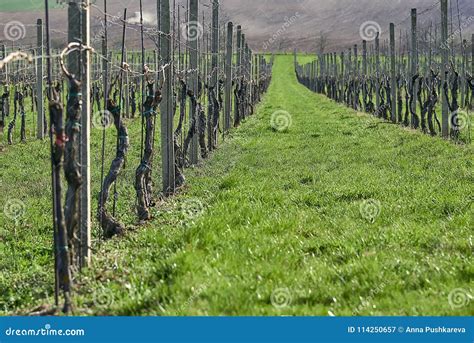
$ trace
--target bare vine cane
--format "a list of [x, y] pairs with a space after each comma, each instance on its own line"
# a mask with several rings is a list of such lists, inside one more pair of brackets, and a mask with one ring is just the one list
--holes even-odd
[[188, 156], [188, 151], [192, 138], [197, 132], [197, 115], [196, 115], [198, 107], [198, 103], [195, 95], [193, 91], [189, 89], [187, 92], [187, 94], [191, 100], [191, 104], [192, 108], [191, 113], [192, 113], [196, 114], [191, 119], [191, 123], [186, 137], [184, 141], [184, 146], [183, 148], [184, 156]]
[[410, 122], [409, 118], [410, 116], [410, 93], [408, 89], [408, 82], [406, 78], [403, 79], [402, 89], [404, 89], [405, 99], [405, 113], [404, 117], [403, 124], [405, 127], [408, 127]]
[[466, 79], [471, 93], [469, 101], [467, 101], [467, 105], [468, 109], [472, 110], [473, 109], [474, 95], [474, 76], [467, 73]]
[[451, 102], [449, 95], [449, 79], [448, 75], [450, 70], [446, 70], [445, 75], [446, 75], [444, 84], [443, 85], [444, 94], [447, 101], [448, 106], [450, 113], [451, 136], [454, 140], [458, 140], [460, 135], [459, 116], [458, 112], [459, 108], [458, 99], [459, 75], [455, 68], [454, 64], [451, 60], [451, 69], [453, 74], [453, 78], [451, 84]]
[[72, 74], [65, 68], [64, 57], [70, 53], [77, 50], [81, 51], [88, 50], [93, 50], [89, 47], [84, 46], [79, 43], [73, 42], [68, 45], [60, 54], [60, 65], [63, 72], [69, 82], [69, 95], [67, 101], [66, 120], [65, 132], [67, 139], [65, 146], [64, 168], [66, 180], [68, 184], [68, 188], [66, 194], [66, 199], [64, 211], [68, 238], [70, 261], [74, 261], [75, 255], [79, 248], [80, 241], [79, 236], [79, 211], [80, 189], [82, 182], [81, 167], [79, 162], [80, 146], [80, 137], [81, 125], [80, 127], [82, 101], [81, 103], [81, 83], [77, 80], [75, 75]]
[[243, 77], [242, 77], [236, 80], [237, 85], [235, 90], [236, 104], [236, 110], [234, 126], [239, 127], [242, 119], [245, 119], [245, 101], [246, 87], [246, 83]]
[[[114, 193], [113, 200], [112, 215], [116, 217], [116, 208], [119, 196], [117, 189], [117, 181], [121, 169], [125, 168], [126, 158], [126, 153], [128, 149], [128, 133], [122, 122], [121, 115], [121, 110], [123, 102], [123, 80], [124, 72], [128, 70], [128, 65], [125, 61], [125, 51], [126, 29], [127, 9], [124, 10], [122, 39], [121, 60], [121, 67], [118, 79], [119, 79], [119, 89], [117, 93], [119, 97], [118, 104], [118, 110], [112, 106], [108, 111], [115, 110], [112, 114], [114, 118], [114, 122], [117, 129], [116, 150], [117, 158], [119, 158], [123, 161], [113, 183]], [[123, 142], [125, 133], [127, 142]], [[118, 100], [114, 100], [116, 104]], [[109, 103], [107, 103], [107, 107], [109, 107]], [[113, 165], [111, 169], [112, 172]]]
[[[208, 115], [207, 118], [207, 131], [208, 129], [207, 145], [210, 153], [214, 148], [213, 141], [213, 121], [214, 105], [213, 96], [215, 85], [211, 85], [209, 80], [210, 76], [208, 76], [207, 83], [204, 84], [204, 88], [206, 89], [207, 97], [207, 111]], [[208, 156], [206, 148], [205, 132], [206, 130], [205, 126], [206, 126], [205, 119], [201, 118], [201, 114], [202, 113], [198, 112], [199, 117], [198, 124], [199, 140], [201, 148], [201, 155], [203, 159], [207, 158]], [[197, 107], [201, 107], [199, 103]]]
[[179, 116], [178, 125], [174, 133], [175, 139], [175, 153], [176, 163], [180, 168], [184, 168], [186, 164], [186, 157], [183, 153], [183, 149], [179, 145], [177, 142], [177, 137], [180, 136], [182, 131], [186, 113], [186, 104], [187, 90], [187, 86], [184, 80], [180, 78], [179, 80], [180, 88], [179, 103], [180, 101], [179, 112]]
[[217, 98], [216, 100], [219, 107], [219, 112], [215, 112], [213, 125], [214, 129], [214, 140], [216, 143], [216, 149], [217, 147], [217, 143], [218, 135], [220, 127], [219, 128], [220, 122], [220, 112], [223, 111], [224, 107], [224, 91], [225, 83], [224, 79], [220, 79], [218, 82]]
[[[208, 156], [205, 136], [206, 130], [206, 117], [204, 109], [201, 103], [199, 101], [196, 105], [196, 113], [198, 120], [198, 136], [199, 144], [201, 152], [201, 157], [205, 160]], [[208, 149], [211, 149], [210, 145]]]
[[[208, 121], [209, 129], [208, 144], [208, 148], [209, 152], [217, 149], [218, 127], [219, 123], [219, 119], [221, 108], [221, 104], [218, 97], [222, 95], [217, 93], [221, 91], [221, 80], [218, 80], [217, 83], [210, 85], [204, 85], [208, 92], [208, 114], [209, 112]], [[201, 150], [201, 154], [203, 158], [207, 158], [208, 156], [205, 145], [205, 140], [200, 136], [204, 136], [205, 132], [202, 132], [202, 127], [203, 123], [201, 117], [199, 117], [199, 135], [200, 139]]]
[[53, 171], [54, 204], [55, 224], [57, 232], [56, 252], [57, 268], [59, 287], [64, 292], [64, 301], [63, 312], [67, 314], [71, 311], [71, 303], [70, 294], [72, 286], [69, 251], [68, 246], [67, 232], [62, 205], [62, 195], [61, 172], [62, 160], [64, 155], [65, 145], [67, 140], [64, 129], [63, 114], [63, 105], [62, 105], [59, 92], [51, 87], [50, 92], [48, 92], [51, 129], [55, 137], [52, 147], [51, 156], [52, 157]]
[[397, 108], [398, 110], [397, 115], [398, 119], [398, 123], [402, 124], [403, 122], [403, 102], [402, 89], [403, 83], [401, 74], [398, 74], [397, 77], [396, 85], [397, 89]]
[[220, 92], [220, 81], [218, 84], [213, 86], [209, 88], [211, 106], [212, 110], [212, 119], [211, 126], [212, 124], [211, 137], [211, 145], [208, 150], [215, 150], [217, 147], [218, 128], [219, 122], [219, 118], [221, 109], [221, 105], [219, 101], [217, 92]]
[[130, 88], [130, 93], [129, 100], [131, 108], [130, 118], [135, 118], [136, 108], [137, 110], [136, 97], [136, 85], [134, 84], [132, 84]]
[[[197, 127], [198, 141], [201, 153], [201, 157], [205, 160], [208, 156], [206, 141], [206, 132], [207, 124], [211, 125], [210, 122], [206, 123], [206, 116], [204, 107], [201, 102], [204, 91], [207, 87], [205, 83], [201, 81], [201, 76], [198, 76], [198, 94], [196, 98], [196, 105], [193, 112], [196, 118]], [[208, 138], [210, 141], [210, 134]], [[211, 118], [209, 115], [208, 120]], [[210, 151], [210, 144], [209, 149]]]
[[234, 127], [238, 127], [240, 124], [240, 103], [239, 90], [240, 84], [238, 79], [234, 79], [232, 82], [234, 99], [235, 104], [234, 123], [233, 122]]
[[140, 223], [151, 219], [150, 207], [154, 206], [152, 191], [151, 166], [153, 160], [154, 150], [153, 152], [154, 130], [154, 116], [156, 116], [156, 111], [157, 107], [162, 100], [161, 91], [154, 92], [153, 82], [147, 82], [148, 94], [143, 106], [144, 110], [143, 116], [145, 121], [145, 128], [144, 151], [142, 159], [140, 164], [136, 171], [135, 188], [137, 195], [137, 212]]
[[468, 73], [467, 72], [466, 80], [471, 93], [469, 101], [467, 101], [467, 107], [466, 105], [468, 117], [468, 139], [470, 143], [471, 141], [471, 123], [469, 119], [470, 115], [469, 111], [473, 109], [474, 93], [474, 76], [473, 76]]
[[418, 129], [420, 124], [420, 121], [416, 112], [415, 91], [417, 81], [419, 77], [418, 73], [412, 77], [411, 81], [411, 85], [409, 89], [409, 95], [410, 93], [409, 100], [409, 105], [410, 111], [412, 118], [413, 129]]
[[373, 101], [374, 97], [373, 96], [376, 87], [375, 87], [373, 79], [370, 80], [370, 85], [368, 89], [369, 98], [368, 103], [368, 107], [369, 113], [374, 114], [375, 110], [375, 104]]
[[[184, 166], [182, 164], [178, 164], [178, 157], [179, 156], [175, 156], [176, 161], [175, 166], [175, 188], [178, 189], [184, 186], [186, 180], [182, 170], [183, 170]], [[181, 148], [178, 143], [178, 136], [175, 135], [173, 139], [175, 152], [178, 155], [178, 154], [182, 154], [182, 152]]]
[[[108, 98], [106, 106], [107, 113], [111, 114], [114, 121], [114, 125], [117, 131], [117, 137], [116, 156], [112, 162], [108, 173], [103, 179], [100, 192], [98, 198], [98, 208], [97, 217], [103, 232], [103, 237], [109, 239], [115, 236], [124, 234], [125, 226], [116, 219], [114, 211], [110, 214], [106, 207], [106, 205], [109, 199], [111, 187], [116, 184], [116, 181], [125, 164], [126, 154], [129, 148], [129, 138], [127, 129], [121, 119], [121, 108], [116, 104], [115, 100]], [[107, 93], [109, 94], [114, 87], [118, 80], [117, 76], [111, 83]], [[125, 63], [122, 68], [128, 68]]]
[[1, 97], [1, 103], [0, 101], [1, 107], [0, 109], [1, 111], [0, 132], [3, 132], [5, 125], [6, 120], [5, 118], [9, 116], [9, 104], [10, 94], [9, 87], [5, 85], [3, 93]]
[[[394, 110], [391, 105], [392, 103], [391, 83], [390, 80], [389, 76], [386, 76], [385, 79], [384, 90], [385, 88], [386, 98], [387, 100], [386, 105], [385, 120], [389, 120], [390, 117], [391, 119], [392, 111]], [[390, 113], [390, 116], [387, 115], [387, 113]], [[358, 88], [356, 85], [356, 89]], [[356, 93], [357, 94], [358, 94], [357, 90]]]
[[17, 116], [18, 112], [18, 102], [20, 97], [20, 93], [15, 87], [14, 96], [14, 101], [13, 118], [10, 122], [8, 126], [8, 144], [11, 145], [13, 144], [13, 131], [16, 125]]
[[21, 122], [20, 120], [20, 136], [21, 142], [25, 143], [26, 141], [26, 113], [24, 103], [26, 88], [27, 87], [25, 87], [22, 92], [21, 89], [18, 95], [18, 104]]
[[422, 132], [426, 134], [428, 133], [428, 129], [427, 125], [428, 123], [427, 119], [427, 115], [431, 97], [430, 90], [428, 84], [428, 78], [421, 76], [419, 79], [419, 83], [417, 95], [419, 106], [421, 110], [421, 128]]
[[249, 113], [249, 108], [248, 93], [249, 95], [248, 88], [248, 81], [245, 76], [242, 79], [242, 83], [241, 92], [242, 90], [241, 97], [241, 103], [242, 107], [241, 114], [242, 112], [242, 117], [245, 121]]
[[4, 129], [5, 125], [5, 100], [2, 93], [2, 95], [0, 98], [0, 133], [2, 133]]
[[437, 133], [434, 124], [433, 119], [437, 121], [439, 131], [441, 131], [441, 125], [436, 115], [435, 108], [436, 110], [436, 105], [438, 101], [437, 87], [437, 83], [438, 73], [435, 73], [432, 68], [430, 71], [430, 76], [429, 93], [427, 102], [425, 103], [426, 107], [427, 115], [428, 129], [431, 136], [435, 136]]
[[120, 118], [121, 116], [121, 110], [119, 106], [118, 107], [113, 99], [108, 99], [107, 110], [112, 114], [114, 121], [114, 125], [117, 131], [118, 139], [118, 144], [115, 157], [111, 164], [110, 169], [104, 180], [101, 191], [99, 194], [99, 204], [98, 219], [102, 226], [103, 234], [105, 238], [111, 238], [114, 236], [123, 234], [125, 230], [125, 226], [115, 218], [107, 211], [106, 204], [110, 195], [110, 189], [117, 179], [125, 163], [125, 157], [129, 147], [129, 138], [127, 129]]
[[186, 103], [186, 98], [187, 86], [185, 82], [181, 79], [179, 80], [180, 86], [180, 95], [179, 99], [180, 103], [180, 108], [178, 125], [174, 133], [173, 142], [174, 140], [175, 162], [175, 187], [178, 188], [182, 187], [185, 183], [185, 179], [184, 175], [182, 171], [186, 164], [186, 156], [183, 151], [183, 147], [179, 145], [179, 141], [178, 138], [181, 134], [183, 127], [185, 117]]

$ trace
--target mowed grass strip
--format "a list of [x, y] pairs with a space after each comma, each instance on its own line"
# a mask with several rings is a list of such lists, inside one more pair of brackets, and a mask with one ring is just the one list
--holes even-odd
[[[38, 10], [44, 10], [45, 6], [44, 1], [40, 0], [2, 0], [0, 7], [0, 12], [10, 12]], [[50, 1], [49, 8], [59, 8], [65, 6], [52, 1]]]
[[[474, 226], [473, 190], [474, 192], [473, 146], [456, 146], [446, 141], [408, 130], [350, 110], [306, 89], [295, 81], [292, 56], [277, 56], [272, 85], [255, 115], [247, 120], [206, 162], [194, 169], [187, 169], [188, 185], [182, 193], [157, 207], [153, 223], [118, 239], [100, 245], [96, 250], [93, 266], [77, 279], [76, 314], [117, 315], [468, 315], [474, 312], [472, 299], [474, 274], [472, 230]], [[281, 132], [271, 128], [272, 113], [286, 111], [291, 117], [291, 127]], [[25, 307], [36, 305], [38, 300], [21, 304]]]

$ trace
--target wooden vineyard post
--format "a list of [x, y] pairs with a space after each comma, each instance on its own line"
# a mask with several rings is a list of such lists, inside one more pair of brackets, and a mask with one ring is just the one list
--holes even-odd
[[[130, 84], [129, 69], [127, 68], [124, 72], [124, 77], [125, 81], [124, 86], [124, 100], [125, 109], [123, 112], [126, 117], [131, 117], [130, 112], [129, 114], [130, 108]], [[124, 48], [124, 53], [125, 55], [124, 60], [128, 65], [128, 54], [126, 48]]]
[[348, 71], [349, 79], [352, 79], [353, 77], [352, 72], [353, 74], [352, 63], [352, 50], [350, 47], [348, 50], [348, 61], [347, 59], [348, 67]]
[[[211, 85], [214, 89], [217, 98], [218, 96], [219, 88], [218, 81], [219, 69], [218, 71], [219, 63], [218, 65], [219, 43], [219, 0], [213, 0], [212, 3], [211, 45], [211, 51], [212, 55], [211, 60]], [[211, 151], [217, 147], [217, 139], [218, 135], [214, 127], [214, 117], [208, 122], [212, 124], [212, 127], [210, 127], [211, 138], [209, 147], [209, 151]], [[213, 104], [212, 108], [213, 110], [211, 115], [214, 116], [214, 112], [218, 111]]]
[[473, 75], [474, 77], [474, 34], [472, 34], [471, 39], [471, 75]]
[[[4, 83], [7, 84], [8, 84], [8, 64], [6, 64], [3, 69], [4, 77]], [[6, 56], [6, 46], [4, 45], [1, 46], [2, 55], [2, 59], [4, 59]]]
[[[247, 73], [246, 46], [246, 35], [242, 33], [241, 38], [241, 44], [240, 51], [241, 49], [240, 56], [240, 62], [241, 76], [245, 83], [248, 81], [247, 78]], [[247, 116], [247, 107], [245, 103], [245, 99], [242, 99], [243, 103], [242, 109], [243, 109], [242, 113], [241, 114], [241, 119], [245, 119]]]
[[255, 103], [260, 101], [260, 96], [258, 88], [259, 76], [259, 54], [255, 54], [254, 59], [254, 81], [256, 93], [254, 96], [254, 101]]
[[391, 120], [394, 124], [396, 122], [397, 114], [397, 108], [396, 103], [397, 105], [396, 88], [397, 86], [396, 77], [395, 42], [395, 27], [394, 23], [390, 23], [390, 57], [391, 79]]
[[[319, 75], [319, 64], [318, 55], [316, 54], [314, 59], [313, 61], [314, 67], [313, 80], [313, 88], [316, 93], [318, 89], [318, 84], [317, 80]], [[300, 68], [301, 70], [301, 67]]]
[[252, 79], [252, 67], [253, 53], [248, 44], [247, 42], [246, 47], [247, 66], [248, 84], [248, 90], [249, 114], [252, 114], [251, 109], [252, 111], [251, 104], [251, 100], [253, 96]]
[[344, 91], [346, 75], [345, 74], [346, 70], [345, 65], [345, 54], [343, 50], [340, 55], [341, 65], [341, 83], [340, 88], [341, 98], [341, 102], [344, 101]]
[[[236, 78], [235, 76], [236, 83], [236, 87], [239, 87], [238, 83], [240, 82], [240, 79], [242, 75], [241, 64], [241, 51], [242, 33], [241, 26], [239, 25], [237, 26], [236, 49]], [[234, 101], [234, 113], [235, 115], [234, 126], [238, 126], [240, 123], [241, 119], [241, 115], [238, 101]]]
[[36, 87], [37, 107], [37, 133], [36, 135], [38, 139], [44, 139], [44, 117], [43, 94], [43, 57], [44, 53], [43, 42], [43, 24], [42, 19], [37, 19], [37, 48], [36, 55], [38, 56], [36, 66], [37, 83]]
[[225, 74], [226, 79], [225, 90], [225, 110], [224, 129], [226, 133], [230, 130], [231, 124], [232, 97], [232, 69], [233, 47], [233, 23], [229, 22], [227, 26], [227, 32], [226, 55]]
[[[441, 0], [441, 43], [440, 50], [442, 54], [441, 69], [442, 84], [443, 86], [446, 79], [446, 75], [448, 60], [448, 53], [449, 55], [448, 46], [448, 0]], [[448, 139], [449, 135], [449, 117], [448, 100], [444, 91], [442, 91], [442, 97], [441, 95], [442, 103], [442, 136]]]
[[357, 77], [359, 72], [358, 55], [358, 46], [356, 43], [354, 46], [354, 64], [355, 74]]
[[168, 0], [161, 0], [160, 18], [160, 30], [164, 36], [160, 39], [161, 44], [160, 48], [164, 71], [164, 80], [162, 91], [163, 99], [160, 105], [161, 119], [161, 139], [162, 161], [163, 192], [166, 196], [174, 193], [175, 189], [175, 163], [174, 152], [173, 121], [173, 101], [172, 78], [171, 34], [170, 5]]
[[160, 62], [161, 58], [158, 58], [158, 52], [155, 48], [155, 50], [153, 50], [153, 60], [154, 68], [156, 72], [155, 73], [155, 82], [158, 86], [159, 82], [159, 76]]
[[[417, 35], [417, 11], [414, 7], [411, 11], [411, 67], [410, 78], [413, 78], [417, 74], [418, 70], [418, 66]], [[412, 102], [412, 112], [416, 114], [417, 108], [417, 85], [416, 81], [413, 85], [413, 89], [411, 90], [413, 99]], [[415, 125], [415, 119], [412, 114], [411, 126], [414, 127]], [[411, 79], [410, 82], [411, 85]]]
[[[354, 46], [354, 80], [357, 80], [358, 78], [359, 71], [358, 66], [358, 47], [356, 43]], [[354, 96], [355, 94], [353, 101], [353, 108], [356, 110], [358, 110], [358, 101], [359, 103], [358, 94], [359, 94], [357, 90], [355, 88], [354, 91]], [[355, 85], [354, 87], [356, 88], [357, 86]]]
[[[67, 228], [70, 233], [78, 230], [79, 240], [73, 247], [73, 252], [74, 260], [71, 262], [79, 267], [83, 267], [88, 265], [90, 261], [90, 247], [91, 233], [90, 228], [91, 220], [90, 187], [90, 158], [89, 154], [90, 144], [90, 84], [89, 61], [90, 57], [88, 51], [76, 52], [69, 53], [68, 64], [68, 70], [71, 74], [76, 75], [80, 78], [81, 84], [81, 107], [80, 132], [79, 137], [77, 162], [80, 167], [81, 178], [82, 182], [79, 188], [79, 196], [78, 207], [79, 217], [78, 228], [72, 226]], [[68, 13], [68, 43], [80, 41], [84, 46], [89, 46], [89, 39], [90, 33], [89, 0], [74, 0], [69, 2]], [[81, 65], [78, 61], [82, 61]]]
[[319, 73], [321, 78], [324, 78], [325, 69], [324, 62], [324, 55], [322, 49], [318, 52], [319, 68]]
[[[103, 87], [104, 109], [104, 114], [105, 112], [107, 107], [108, 97], [108, 61], [106, 58], [102, 59], [102, 79], [103, 77], [102, 83]], [[102, 38], [102, 56], [108, 56], [108, 50], [107, 52], [108, 47], [107, 36], [107, 30], [105, 27], [105, 33], [103, 37]], [[102, 135], [105, 135], [106, 130], [103, 130]], [[103, 180], [100, 181], [103, 182]]]
[[250, 82], [249, 80], [250, 86], [250, 104], [252, 107], [252, 100], [254, 95], [253, 82], [253, 66], [254, 68], [253, 61], [254, 55], [252, 49], [251, 50], [249, 46], [249, 53], [248, 57], [249, 71]]
[[[161, 22], [161, 12], [162, 10], [161, 5], [161, 1], [163, 0], [156, 0], [157, 18], [157, 26], [158, 30], [161, 30], [162, 23]], [[161, 38], [162, 40], [161, 34], [158, 34], [157, 41], [157, 45], [160, 49], [161, 51]], [[162, 59], [162, 53], [160, 50], [158, 53], [158, 60], [161, 61]]]
[[465, 39], [461, 44], [461, 52], [462, 56], [461, 57], [461, 75], [463, 75], [464, 76], [459, 79], [460, 84], [461, 106], [462, 108], [465, 104], [465, 89], [466, 91], [465, 84], [465, 77], [466, 73], [467, 53], [466, 49], [467, 47], [467, 42]]
[[[363, 52], [362, 69], [363, 67], [362, 75], [363, 73], [362, 78], [366, 84], [367, 80], [367, 41], [365, 40], [363, 40], [363, 47], [362, 45]], [[367, 112], [366, 103], [365, 98], [366, 100], [367, 94], [367, 87], [364, 86], [362, 90], [363, 94], [364, 113], [365, 112]], [[337, 78], [337, 73], [336, 76]]]
[[[0, 82], [1, 84], [5, 84], [6, 82], [6, 69], [7, 65], [6, 65], [2, 68], [4, 69], [0, 69]], [[4, 59], [6, 56], [6, 48], [4, 44], [3, 44], [1, 45], [0, 46], [0, 52], [1, 54], [0, 59]]]
[[[188, 27], [188, 40], [190, 59], [190, 79], [188, 83], [192, 92], [193, 92], [196, 97], [198, 96], [198, 40], [201, 38], [199, 34], [195, 33], [196, 37], [192, 35], [194, 30], [198, 31], [201, 25], [198, 21], [198, 0], [190, 0]], [[191, 164], [194, 165], [198, 163], [198, 135], [196, 131], [192, 137], [190, 148], [190, 156], [189, 156]], [[195, 112], [191, 104], [190, 119], [190, 125], [192, 125], [193, 120], [197, 120], [198, 113]]]
[[329, 76], [332, 77], [334, 76], [334, 63], [332, 59], [332, 53], [329, 53], [328, 56], [328, 62], [329, 62], [328, 66], [329, 72]]
[[[69, 2], [68, 11], [68, 43], [75, 42], [81, 39], [80, 22], [80, 8], [81, 4], [80, 0], [76, 0]], [[69, 54], [68, 63], [68, 71], [77, 77], [80, 75], [80, 69], [78, 61], [79, 57], [79, 52], [73, 52]], [[77, 259], [79, 252], [78, 244], [68, 247], [73, 250], [69, 252], [73, 256], [70, 261], [71, 265], [78, 266]], [[66, 225], [69, 238], [73, 235], [77, 236], [77, 228], [67, 224]], [[65, 152], [65, 165], [67, 162], [67, 149]], [[65, 212], [66, 218], [66, 223], [68, 223], [68, 214]], [[80, 163], [76, 155], [76, 163]], [[73, 147], [73, 149], [77, 149], [77, 147]], [[71, 223], [75, 221], [69, 220]], [[73, 209], [77, 211], [77, 208]]]
[[[471, 37], [471, 75], [474, 76], [474, 34], [472, 34]], [[473, 96], [474, 98], [474, 91], [473, 93], [471, 89], [471, 93], [467, 95], [469, 97], [470, 101], [468, 105], [469, 109], [472, 109], [474, 101]]]
[[326, 54], [322, 53], [324, 54], [321, 54], [322, 71], [322, 77], [324, 80], [327, 76], [327, 72], [326, 59]]
[[[376, 74], [375, 78], [377, 81], [380, 77], [380, 44], [379, 37], [380, 33], [378, 32], [377, 31], [375, 42], [376, 65]], [[381, 102], [380, 95], [380, 86], [379, 82], [376, 82], [376, 109], [378, 110], [380, 107], [380, 100]]]
[[[90, 90], [90, 84], [91, 78], [90, 71], [90, 50], [84, 50], [82, 60], [83, 64], [82, 69], [82, 105], [81, 128], [81, 140], [80, 155], [81, 171], [83, 182], [81, 187], [80, 216], [80, 238], [81, 242], [80, 263], [81, 268], [89, 265], [91, 257], [90, 251], [91, 241], [91, 186], [90, 163], [90, 135], [91, 113]], [[82, 43], [88, 47], [90, 46], [90, 0], [83, 0], [82, 15]]]

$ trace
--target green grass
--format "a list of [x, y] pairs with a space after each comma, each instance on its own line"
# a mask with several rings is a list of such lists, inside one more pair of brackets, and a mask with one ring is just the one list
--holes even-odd
[[[94, 264], [78, 278], [75, 296], [76, 314], [145, 315], [466, 315], [474, 313], [472, 300], [474, 275], [472, 231], [474, 224], [474, 158], [472, 146], [459, 146], [387, 123], [346, 108], [308, 90], [298, 84], [293, 72], [293, 56], [279, 56], [276, 60], [272, 85], [255, 116], [249, 119], [202, 165], [186, 171], [189, 186], [181, 193], [154, 209], [155, 221], [121, 238], [104, 243], [94, 242]], [[0, 259], [0, 312], [2, 303], [8, 312], [23, 310], [51, 300], [51, 254], [47, 146], [37, 141], [25, 146], [13, 146], [0, 155], [0, 193], [19, 198], [26, 203], [27, 213], [16, 226], [0, 214], [0, 226], [8, 231], [3, 246], [8, 253]], [[133, 224], [133, 173], [126, 173], [120, 184], [119, 214], [129, 224]], [[285, 132], [273, 131], [270, 125], [271, 114], [278, 110], [289, 111], [293, 125]], [[130, 126], [134, 144], [128, 164], [135, 167], [139, 152], [137, 141], [139, 125], [134, 121]], [[369, 220], [360, 207], [368, 201], [379, 206], [380, 213]], [[453, 308], [447, 299], [459, 289], [467, 304]], [[97, 151], [99, 133], [94, 133], [94, 147]], [[97, 181], [98, 171], [95, 166], [92, 179]], [[286, 306], [276, 306], [279, 298]], [[45, 290], [50, 299], [44, 299]]]
[[[34, 10], [44, 10], [45, 6], [44, 5], [44, 0], [2, 0], [0, 7], [0, 11], [3, 12], [29, 11]], [[51, 0], [48, 7], [53, 8], [58, 8], [62, 6], [56, 3], [56, 2]]]

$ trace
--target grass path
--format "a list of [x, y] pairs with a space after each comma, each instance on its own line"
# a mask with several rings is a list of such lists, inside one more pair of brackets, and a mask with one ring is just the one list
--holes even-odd
[[[473, 239], [474, 217], [474, 152], [472, 147], [457, 146], [442, 140], [406, 130], [353, 111], [311, 92], [298, 84], [292, 69], [292, 56], [280, 56], [276, 59], [273, 82], [255, 116], [247, 120], [205, 164], [187, 172], [189, 187], [180, 195], [157, 207], [153, 223], [123, 238], [100, 245], [93, 267], [78, 280], [81, 287], [76, 298], [77, 314], [150, 315], [466, 315], [474, 313], [473, 293], [474, 289]], [[277, 111], [288, 111], [293, 123], [287, 132], [275, 132], [270, 125], [271, 115]]]

